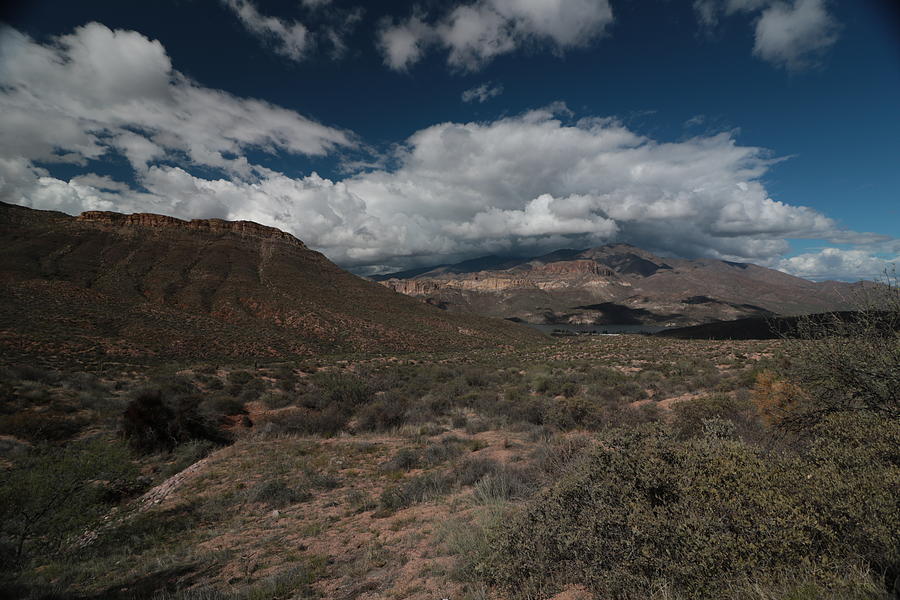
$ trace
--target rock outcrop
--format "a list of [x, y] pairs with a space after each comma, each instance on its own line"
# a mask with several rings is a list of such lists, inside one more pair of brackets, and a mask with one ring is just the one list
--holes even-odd
[[117, 227], [133, 227], [164, 228], [189, 231], [198, 231], [215, 234], [220, 233], [234, 233], [242, 237], [253, 237], [270, 240], [282, 241], [302, 248], [306, 248], [304, 243], [292, 235], [273, 227], [266, 226], [250, 221], [229, 221], [221, 219], [194, 219], [189, 221], [163, 215], [148, 213], [125, 214], [108, 211], [86, 211], [76, 217], [76, 221], [93, 223]]

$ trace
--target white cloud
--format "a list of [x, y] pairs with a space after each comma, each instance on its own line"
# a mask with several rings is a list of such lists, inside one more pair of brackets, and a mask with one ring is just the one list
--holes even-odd
[[274, 42], [274, 47], [276, 52], [296, 61], [301, 60], [310, 42], [309, 32], [303, 24], [296, 21], [289, 21], [275, 17], [262, 15], [251, 0], [222, 0], [223, 4], [233, 11], [238, 17], [247, 30], [264, 40]]
[[433, 33], [430, 27], [418, 16], [412, 16], [407, 21], [400, 23], [395, 23], [388, 21], [383, 22], [378, 34], [377, 44], [384, 57], [384, 63], [394, 70], [405, 70], [421, 58], [426, 46], [430, 43]]
[[482, 103], [492, 98], [501, 95], [504, 87], [500, 84], [494, 84], [490, 81], [483, 84], [466, 90], [461, 95], [462, 101], [467, 103], [475, 101]]
[[874, 255], [864, 250], [828, 247], [813, 253], [806, 253], [778, 261], [777, 268], [785, 272], [802, 277], [818, 280], [829, 279], [848, 279], [853, 280], [861, 278], [878, 279], [890, 272], [900, 264], [900, 255], [887, 258]]
[[133, 31], [112, 30], [98, 23], [90, 23], [48, 44], [40, 44], [9, 27], [0, 30], [0, 77], [5, 85], [0, 91], [0, 157], [52, 162], [64, 161], [83, 164], [86, 160], [97, 159], [109, 152], [121, 152], [138, 172], [145, 171], [150, 162], [165, 159], [224, 169], [245, 176], [252, 170], [242, 153], [249, 148], [321, 156], [337, 147], [354, 145], [351, 134], [319, 124], [294, 112], [260, 100], [239, 98], [221, 91], [204, 88], [172, 68], [171, 62], [161, 44]]
[[[205, 88], [174, 70], [163, 46], [138, 34], [90, 24], [49, 44], [39, 44], [9, 28], [0, 33], [0, 75], [6, 84], [0, 93], [0, 200], [72, 213], [93, 209], [162, 213], [185, 218], [214, 217], [251, 220], [285, 229], [345, 266], [390, 265], [398, 267], [492, 253], [540, 251], [623, 240], [660, 252], [777, 264], [788, 249], [788, 238], [810, 238], [887, 246], [894, 242], [881, 236], [840, 230], [832, 220], [809, 207], [795, 206], [770, 198], [762, 181], [774, 159], [762, 148], [739, 145], [731, 134], [703, 135], [670, 144], [637, 134], [612, 118], [577, 119], [561, 104], [489, 122], [442, 123], [420, 130], [364, 171], [335, 182], [314, 174], [296, 179], [249, 161], [246, 150], [260, 148], [275, 153], [322, 154], [355, 144], [351, 134], [321, 125], [283, 108]], [[67, 181], [56, 177], [36, 163], [62, 161], [87, 165], [107, 155], [124, 155], [134, 170], [134, 185], [87, 171]], [[805, 274], [820, 272], [796, 256], [783, 266]], [[201, 176], [191, 170], [197, 166], [218, 167], [219, 176]]]
[[401, 71], [418, 61], [429, 46], [438, 45], [448, 50], [448, 64], [464, 70], [476, 70], [499, 55], [509, 53], [528, 45], [544, 44], [559, 54], [567, 49], [586, 45], [603, 34], [614, 18], [608, 0], [479, 0], [474, 3], [457, 5], [440, 18], [429, 23], [424, 15], [416, 14], [403, 22], [384, 22], [378, 33], [378, 45], [384, 55], [386, 65]]
[[333, 58], [339, 58], [345, 54], [347, 49], [345, 38], [361, 19], [363, 12], [362, 8], [345, 9], [334, 7], [331, 0], [301, 0], [300, 4], [303, 8], [305, 16], [313, 21], [313, 26], [309, 27], [302, 22], [262, 14], [253, 0], [220, 0], [222, 4], [233, 12], [248, 31], [272, 47], [276, 53], [298, 62], [308, 58], [315, 49], [330, 48], [329, 54]]
[[806, 67], [837, 41], [837, 24], [833, 17], [827, 12], [824, 0], [796, 0], [792, 5], [781, 2], [774, 3], [763, 12], [756, 24], [754, 53], [765, 60], [792, 69]]
[[815, 63], [837, 40], [838, 25], [836, 19], [829, 13], [827, 0], [694, 0], [694, 6], [698, 19], [704, 27], [710, 28], [718, 24], [720, 17], [741, 13], [753, 15], [755, 20], [754, 54], [764, 60], [789, 69], [802, 69]]

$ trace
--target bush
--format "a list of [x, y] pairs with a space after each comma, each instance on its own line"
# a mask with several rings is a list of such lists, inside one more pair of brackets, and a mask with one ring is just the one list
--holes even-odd
[[0, 416], [0, 434], [12, 435], [33, 442], [57, 442], [72, 439], [88, 424], [87, 418], [75, 416], [65, 416], [27, 411], [9, 415]]
[[137, 392], [124, 411], [122, 422], [122, 433], [132, 447], [143, 452], [151, 452], [161, 450], [171, 450], [180, 443], [196, 439], [203, 439], [218, 443], [228, 443], [232, 440], [227, 433], [220, 430], [216, 424], [201, 414], [199, 409], [200, 401], [198, 397], [166, 397], [160, 389], [149, 388]]
[[269, 417], [265, 424], [265, 431], [273, 433], [331, 436], [335, 435], [345, 428], [350, 416], [338, 406], [330, 406], [322, 410], [292, 409], [287, 409]]
[[797, 324], [796, 339], [785, 340], [786, 349], [779, 375], [793, 385], [784, 405], [778, 405], [776, 399], [765, 402], [764, 390], [757, 390], [757, 399], [763, 401], [772, 412], [776, 412], [779, 425], [795, 431], [807, 431], [828, 415], [845, 412], [864, 411], [879, 414], [891, 419], [900, 418], [900, 283], [889, 277], [880, 287], [876, 287], [871, 297], [859, 300], [860, 310], [854, 313], [817, 315], [801, 318]]
[[312, 494], [306, 490], [301, 490], [290, 486], [282, 480], [278, 479], [274, 479], [259, 483], [247, 491], [247, 498], [249, 502], [259, 503], [263, 503], [273, 508], [279, 508], [307, 501], [312, 498]]
[[397, 471], [399, 470], [408, 471], [419, 467], [422, 460], [421, 453], [411, 448], [402, 448], [395, 454], [393, 458], [381, 465], [382, 469], [388, 471]]
[[233, 371], [228, 374], [227, 378], [229, 383], [236, 384], [242, 386], [246, 384], [255, 379], [255, 375], [247, 371]]
[[749, 403], [743, 402], [728, 394], [713, 394], [713, 395], [686, 400], [675, 404], [673, 408], [674, 417], [673, 423], [682, 435], [687, 436], [697, 435], [703, 431], [705, 420], [712, 419], [728, 420], [734, 422], [746, 420], [741, 413], [749, 408]]
[[493, 473], [485, 476], [476, 482], [473, 493], [477, 502], [484, 504], [489, 504], [527, 498], [533, 494], [537, 487], [537, 479], [535, 473], [516, 466], [503, 465]]
[[413, 504], [437, 498], [449, 492], [454, 487], [455, 479], [450, 473], [434, 471], [409, 478], [401, 484], [387, 488], [381, 494], [379, 500], [379, 511], [382, 516], [389, 514]]
[[785, 575], [804, 571], [821, 580], [855, 557], [862, 557], [880, 572], [897, 573], [898, 545], [887, 531], [897, 531], [900, 523], [895, 499], [900, 490], [896, 451], [886, 450], [897, 436], [896, 424], [882, 451], [866, 454], [868, 468], [841, 466], [839, 443], [829, 445], [836, 456], [795, 458], [765, 454], [743, 443], [714, 436], [681, 441], [663, 427], [615, 433], [570, 475], [539, 496], [494, 539], [494, 557], [482, 566], [488, 577], [503, 588], [521, 595], [549, 596], [557, 584], [580, 584], [605, 597], [622, 598], [647, 592], [665, 582], [666, 588], [690, 598], [717, 598], [735, 583], [749, 579], [758, 582], [773, 581]]
[[403, 399], [395, 397], [383, 397], [364, 405], [357, 411], [358, 428], [364, 431], [384, 431], [397, 428], [403, 425], [406, 420], [407, 403]]
[[108, 440], [94, 440], [61, 447], [39, 447], [19, 461], [13, 469], [4, 471], [0, 477], [0, 545], [9, 553], [3, 558], [15, 564], [32, 554], [54, 554], [62, 550], [65, 542], [75, 535], [81, 534], [91, 523], [109, 509], [104, 499], [118, 496], [117, 490], [132, 487], [136, 472], [130, 461], [126, 450], [121, 444]]

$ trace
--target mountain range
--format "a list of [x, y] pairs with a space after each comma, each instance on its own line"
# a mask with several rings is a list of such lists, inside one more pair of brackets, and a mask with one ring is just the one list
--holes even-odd
[[125, 361], [152, 358], [257, 357], [349, 352], [394, 352], [471, 348], [536, 339], [541, 335], [528, 328], [500, 320], [443, 311], [345, 271], [286, 232], [250, 222], [212, 219], [185, 221], [161, 215], [91, 211], [76, 216], [0, 203], [0, 353], [46, 361], [75, 357], [91, 361]]
[[680, 326], [772, 314], [793, 315], [851, 308], [855, 294], [862, 285], [831, 281], [814, 282], [754, 264], [705, 259], [664, 258], [631, 245], [620, 243], [585, 249], [564, 249], [536, 257], [488, 256], [459, 263], [422, 268], [373, 277], [384, 286], [451, 311], [472, 313], [535, 323], [585, 325], [638, 324], [665, 326]]

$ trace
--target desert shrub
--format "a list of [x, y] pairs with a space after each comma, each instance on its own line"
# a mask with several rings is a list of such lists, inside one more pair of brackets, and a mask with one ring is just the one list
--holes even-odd
[[75, 373], [68, 376], [64, 382], [66, 386], [73, 390], [85, 392], [97, 392], [104, 391], [106, 387], [95, 375], [88, 373]]
[[749, 407], [749, 403], [742, 401], [731, 395], [718, 393], [679, 402], [673, 406], [673, 423], [682, 435], [689, 436], [695, 435], [703, 431], [703, 421], [710, 419], [728, 420], [736, 422], [745, 418], [743, 414]]
[[475, 483], [473, 494], [478, 503], [487, 504], [516, 500], [530, 497], [538, 487], [537, 474], [533, 471], [518, 466], [502, 465], [493, 472], [484, 476]]
[[[467, 419], [462, 425], [467, 435], [474, 435], [492, 429], [492, 423], [486, 419], [481, 417], [477, 417], [471, 420]], [[453, 422], [455, 428], [458, 422], [458, 421]]]
[[533, 397], [528, 394], [528, 390], [518, 387], [505, 390], [502, 400], [494, 403], [489, 413], [504, 417], [513, 423], [528, 423], [534, 425], [543, 425], [545, 421], [545, 415], [552, 400], [541, 397]]
[[233, 371], [228, 373], [227, 379], [229, 383], [235, 384], [243, 386], [256, 379], [255, 375], [247, 371]]
[[63, 415], [30, 411], [25, 411], [13, 414], [0, 416], [0, 434], [12, 435], [26, 440], [30, 442], [57, 442], [72, 439], [89, 423], [85, 417]]
[[14, 365], [8, 368], [10, 379], [16, 379], [24, 381], [29, 381], [45, 383], [52, 383], [58, 380], [59, 376], [57, 372], [47, 370], [31, 365], [23, 365]]
[[68, 539], [83, 532], [88, 525], [110, 508], [105, 499], [118, 496], [116, 490], [131, 486], [136, 474], [125, 447], [113, 440], [96, 440], [74, 443], [65, 447], [51, 446], [38, 447], [16, 462], [14, 468], [0, 472], [0, 548], [6, 565], [18, 563], [30, 555], [48, 555], [60, 552]]
[[441, 471], [433, 471], [412, 477], [397, 485], [389, 487], [382, 492], [379, 498], [379, 511], [383, 516], [417, 503], [426, 501], [443, 496], [454, 487], [455, 479], [452, 474]]
[[460, 463], [455, 469], [457, 482], [463, 486], [472, 486], [485, 477], [500, 472], [502, 468], [500, 463], [492, 459], [477, 457], [470, 457]]
[[423, 450], [423, 460], [429, 465], [435, 465], [444, 463], [457, 457], [464, 453], [465, 449], [465, 442], [454, 436], [448, 436], [435, 443], [430, 444]]
[[335, 435], [345, 428], [349, 419], [349, 413], [336, 406], [330, 406], [322, 410], [288, 409], [270, 417], [264, 423], [264, 431], [272, 433], [331, 436]]
[[463, 412], [458, 412], [453, 414], [451, 420], [451, 424], [454, 429], [459, 429], [467, 427], [469, 421], [467, 415]]
[[422, 462], [421, 452], [412, 448], [402, 448], [389, 460], [381, 465], [382, 469], [388, 471], [396, 471], [401, 470], [408, 471], [419, 467]]
[[312, 498], [312, 494], [307, 490], [302, 490], [289, 485], [284, 481], [280, 479], [271, 479], [257, 484], [247, 490], [246, 495], [247, 501], [255, 503], [262, 503], [274, 508], [279, 508], [307, 501]]
[[569, 398], [575, 396], [580, 390], [580, 385], [565, 375], [543, 375], [536, 377], [533, 383], [533, 387], [535, 391], [541, 394], [549, 396], [562, 396]]
[[218, 418], [222, 416], [227, 416], [247, 414], [243, 401], [230, 396], [221, 395], [217, 395], [205, 399], [201, 402], [200, 407], [206, 414], [213, 418]]
[[[862, 411], [878, 414], [891, 419], [900, 418], [900, 286], [896, 279], [889, 279], [876, 289], [871, 297], [859, 300], [860, 310], [853, 314], [833, 314], [804, 317], [797, 324], [796, 339], [785, 340], [783, 360], [778, 370], [780, 378], [793, 384], [799, 393], [789, 395], [787, 406], [778, 406], [776, 400], [772, 401], [779, 413], [779, 425], [797, 431], [806, 431], [828, 415], [845, 412]], [[760, 397], [765, 390], [757, 390]]]
[[393, 396], [381, 396], [376, 400], [362, 406], [357, 412], [357, 425], [359, 429], [366, 431], [385, 431], [399, 427], [405, 423], [406, 419], [407, 402], [401, 398]]
[[269, 393], [262, 396], [261, 400], [267, 409], [279, 409], [284, 408], [293, 404], [294, 400], [292, 396], [285, 393]]
[[565, 472], [575, 463], [582, 458], [587, 450], [593, 446], [591, 439], [584, 435], [575, 435], [577, 436], [558, 437], [541, 444], [533, 451], [532, 455], [536, 467], [545, 473], [557, 476]]
[[599, 429], [603, 423], [601, 408], [598, 404], [583, 397], [576, 397], [572, 398], [557, 398], [548, 404], [543, 422], [563, 430], [569, 430], [577, 428], [592, 429]]
[[352, 375], [336, 373], [323, 373], [314, 375], [312, 379], [318, 393], [315, 403], [316, 408], [322, 408], [330, 406], [337, 406], [344, 410], [351, 410], [372, 400], [375, 392], [360, 378]]
[[147, 388], [137, 392], [124, 411], [121, 429], [124, 436], [132, 447], [143, 452], [150, 452], [160, 450], [170, 450], [180, 443], [195, 439], [208, 440], [215, 443], [229, 443], [231, 440], [229, 435], [218, 428], [217, 424], [204, 415], [199, 409], [200, 399], [194, 396], [186, 396], [166, 397], [160, 389]]
[[[681, 441], [664, 427], [614, 432], [575, 470], [543, 493], [505, 527], [493, 542], [494, 554], [481, 568], [488, 578], [508, 590], [539, 597], [551, 595], [557, 585], [579, 584], [610, 598], [638, 597], [663, 584], [677, 597], [718, 598], [738, 581], [766, 582], [803, 571], [825, 581], [840, 564], [861, 556], [881, 572], [896, 573], [898, 543], [886, 533], [900, 525], [895, 497], [900, 490], [899, 471], [887, 442], [882, 450], [867, 454], [868, 471], [841, 465], [841, 460], [766, 454], [739, 441], [714, 436]], [[831, 447], [842, 457], [837, 444]]]

